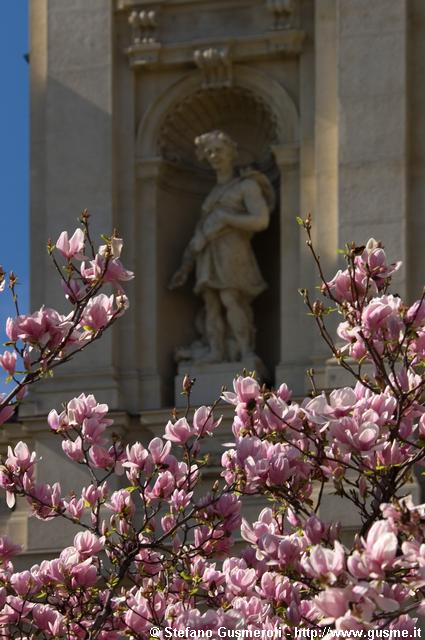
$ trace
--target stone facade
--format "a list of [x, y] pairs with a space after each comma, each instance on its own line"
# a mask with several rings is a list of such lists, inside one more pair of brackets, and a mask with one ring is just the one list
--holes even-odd
[[[132, 307], [103, 340], [65, 367], [49, 383], [34, 390], [25, 410], [24, 426], [42, 451], [45, 433], [41, 427], [45, 413], [84, 389], [109, 404], [122, 428], [132, 434], [149, 428], [149, 419], [165, 420], [174, 401], [174, 347], [192, 341], [196, 301], [190, 286], [178, 292], [168, 291], [167, 283], [194, 228], [203, 199], [211, 189], [214, 177], [195, 159], [193, 137], [212, 129], [222, 128], [239, 143], [241, 164], [254, 164], [270, 179], [280, 198], [267, 231], [258, 235], [253, 246], [269, 288], [253, 304], [259, 354], [273, 383], [285, 380], [300, 395], [306, 386], [304, 370], [313, 365], [323, 385], [335, 383], [335, 371], [304, 310], [297, 288], [315, 286], [314, 269], [294, 217], [313, 212], [315, 241], [329, 275], [337, 268], [337, 249], [350, 240], [363, 242], [373, 235], [383, 241], [390, 258], [401, 258], [405, 265], [397, 284], [400, 294], [413, 298], [423, 283], [425, 256], [419, 245], [425, 233], [425, 91], [422, 80], [425, 42], [425, 2], [419, 0], [106, 0], [31, 0], [31, 307], [44, 303], [61, 308], [61, 294], [43, 248], [47, 237], [56, 238], [63, 228], [71, 229], [81, 208], [89, 208], [96, 232], [117, 228], [125, 241], [124, 263], [137, 274], [128, 290]], [[24, 516], [15, 513], [22, 535], [33, 550]]]

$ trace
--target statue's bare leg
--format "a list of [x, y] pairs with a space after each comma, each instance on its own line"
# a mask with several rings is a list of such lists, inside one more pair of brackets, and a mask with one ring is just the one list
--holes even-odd
[[224, 348], [225, 338], [225, 326], [219, 292], [212, 289], [206, 289], [203, 293], [203, 297], [205, 305], [206, 317], [206, 334], [210, 350], [205, 356], [201, 358], [202, 362], [222, 362], [225, 358]]
[[239, 348], [240, 354], [242, 358], [253, 354], [254, 350], [253, 337], [254, 336], [251, 310], [246, 301], [242, 299], [240, 293], [235, 289], [224, 289], [220, 291], [221, 301], [226, 310], [228, 324]]

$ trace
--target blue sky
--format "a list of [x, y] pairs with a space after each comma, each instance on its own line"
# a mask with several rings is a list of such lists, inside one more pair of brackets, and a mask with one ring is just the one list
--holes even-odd
[[[28, 311], [29, 273], [28, 212], [29, 204], [29, 66], [24, 57], [29, 52], [28, 35], [28, 0], [14, 0], [2, 3], [0, 25], [0, 75], [2, 89], [0, 103], [0, 210], [1, 230], [0, 263], [6, 271], [13, 269], [22, 284], [18, 287], [22, 310]], [[5, 340], [3, 331], [5, 320], [13, 311], [7, 290], [0, 295], [0, 318], [1, 340]]]

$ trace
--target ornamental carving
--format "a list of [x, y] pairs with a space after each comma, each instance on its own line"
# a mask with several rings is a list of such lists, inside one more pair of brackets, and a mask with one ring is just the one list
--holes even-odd
[[132, 30], [132, 45], [156, 43], [157, 41], [158, 20], [157, 11], [153, 9], [147, 9], [139, 11], [132, 11], [129, 16], [128, 20]]
[[267, 6], [268, 10], [272, 13], [274, 20], [274, 29], [283, 29], [291, 27], [291, 19], [294, 12], [294, 0], [267, 0]]
[[193, 57], [196, 64], [203, 73], [203, 88], [211, 88], [230, 87], [232, 84], [232, 64], [229, 47], [222, 47], [220, 48], [214, 48], [198, 49], [194, 51]]

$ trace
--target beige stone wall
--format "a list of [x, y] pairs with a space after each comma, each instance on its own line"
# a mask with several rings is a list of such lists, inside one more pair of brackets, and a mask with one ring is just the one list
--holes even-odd
[[[197, 303], [189, 287], [181, 293], [168, 293], [166, 285], [197, 219], [200, 203], [212, 183], [205, 173], [183, 163], [189, 140], [204, 117], [205, 127], [220, 121], [228, 108], [224, 99], [206, 113], [192, 117], [191, 96], [202, 90], [211, 95], [213, 81], [224, 87], [247, 90], [267, 108], [276, 128], [276, 147], [291, 146], [274, 152], [274, 178], [281, 202], [279, 215], [272, 219], [271, 230], [256, 240], [256, 251], [271, 287], [255, 305], [259, 353], [277, 379], [288, 376], [298, 392], [303, 391], [305, 367], [313, 364], [320, 374], [326, 355], [320, 341], [313, 335], [296, 292], [299, 287], [314, 285], [313, 267], [293, 218], [312, 210], [315, 223], [315, 237], [328, 274], [338, 266], [336, 250], [349, 240], [365, 241], [371, 234], [383, 240], [391, 256], [403, 259], [408, 267], [398, 279], [399, 292], [413, 297], [421, 283], [425, 266], [420, 245], [424, 229], [424, 116], [422, 87], [424, 8], [420, 1], [390, 0], [299, 0], [289, 22], [282, 25], [261, 0], [206, 1], [172, 0], [94, 2], [34, 0], [31, 4], [32, 179], [31, 184], [33, 255], [32, 305], [61, 303], [61, 295], [42, 249], [45, 237], [55, 237], [63, 227], [71, 227], [82, 206], [92, 210], [95, 229], [107, 230], [115, 224], [126, 239], [126, 263], [136, 271], [136, 281], [129, 287], [133, 308], [110, 335], [33, 397], [33, 410], [43, 411], [88, 381], [116, 407], [135, 410], [172, 404], [174, 372], [173, 347], [193, 338], [193, 318]], [[225, 65], [213, 72], [195, 62], [196, 53], [212, 47], [224, 53]], [[146, 32], [128, 24], [130, 14], [145, 10], [154, 10], [156, 28]], [[182, 157], [170, 160], [161, 144], [180, 152]], [[296, 123], [284, 104], [292, 104]], [[240, 139], [249, 134], [239, 127]]]
[[[425, 233], [425, 91], [423, 82], [425, 53], [425, 3], [420, 0], [298, 0], [290, 20], [268, 10], [263, 0], [31, 0], [31, 213], [32, 257], [31, 306], [62, 305], [62, 296], [44, 251], [46, 237], [56, 238], [63, 227], [71, 230], [82, 207], [91, 211], [96, 232], [117, 227], [126, 241], [124, 263], [137, 274], [129, 289], [131, 309], [109, 335], [32, 394], [26, 409], [25, 426], [50, 461], [50, 472], [63, 463], [55, 451], [46, 450], [44, 423], [46, 411], [83, 390], [94, 394], [124, 416], [145, 411], [143, 429], [149, 432], [148, 416], [164, 416], [174, 397], [173, 347], [193, 338], [193, 317], [197, 303], [189, 289], [171, 294], [166, 286], [199, 214], [200, 202], [211, 187], [211, 178], [194, 164], [187, 142], [201, 120], [209, 127], [227, 113], [233, 113], [233, 128], [248, 139], [266, 119], [274, 133], [269, 169], [280, 199], [270, 231], [256, 241], [257, 256], [272, 286], [255, 307], [259, 352], [278, 383], [285, 379], [301, 395], [305, 386], [305, 368], [314, 365], [322, 383], [338, 381], [331, 366], [326, 375], [326, 353], [297, 294], [298, 287], [313, 286], [317, 280], [294, 216], [313, 212], [316, 239], [327, 273], [332, 274], [339, 260], [335, 250], [349, 240], [362, 242], [372, 235], [384, 241], [390, 257], [404, 259], [408, 269], [398, 279], [398, 290], [413, 299], [423, 283], [425, 260], [422, 244]], [[218, 108], [182, 124], [197, 92], [218, 89], [248, 91], [247, 107], [232, 111], [223, 97]], [[11, 520], [2, 512], [2, 527], [12, 527], [36, 559], [39, 531], [27, 526], [24, 514], [18, 511]], [[142, 29], [127, 22], [132, 12], [154, 11], [152, 27]], [[222, 60], [215, 69], [205, 66], [204, 51], [215, 48]], [[129, 439], [140, 435], [134, 423], [122, 417]], [[249, 116], [254, 123], [249, 134], [243, 120]], [[263, 105], [254, 118], [253, 98]]]
[[410, 300], [418, 298], [424, 284], [425, 264], [425, 256], [423, 244], [425, 236], [425, 91], [423, 80], [425, 73], [425, 4], [419, 0], [410, 0], [408, 6], [409, 12], [408, 16], [409, 24], [406, 70], [408, 78], [408, 103], [407, 120], [408, 142], [408, 172], [407, 195], [408, 210], [407, 221], [407, 260], [409, 280], [407, 289]]

